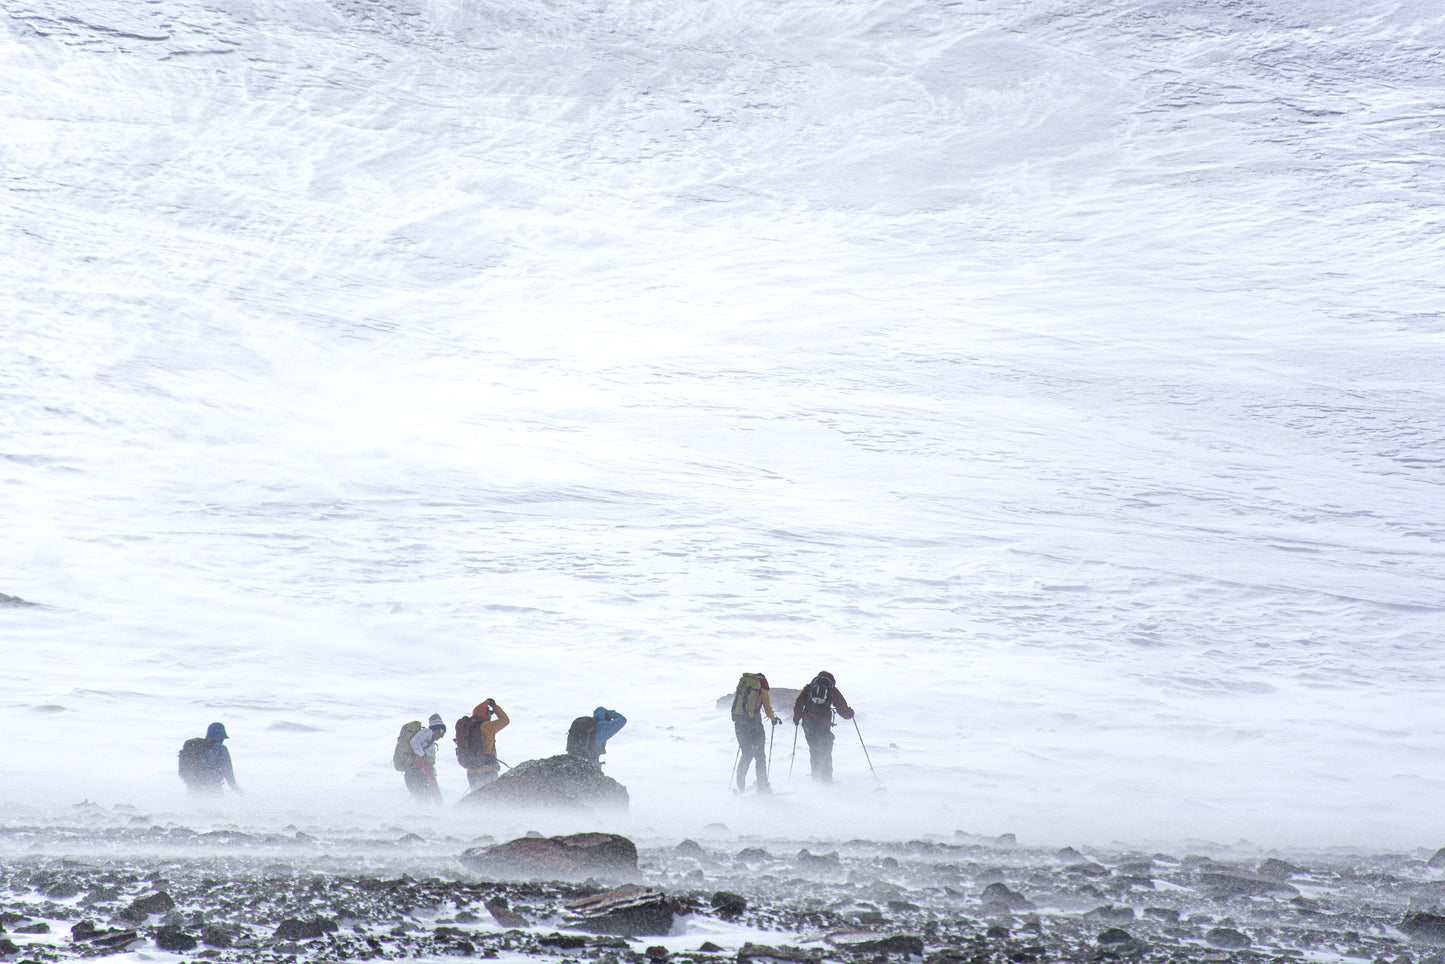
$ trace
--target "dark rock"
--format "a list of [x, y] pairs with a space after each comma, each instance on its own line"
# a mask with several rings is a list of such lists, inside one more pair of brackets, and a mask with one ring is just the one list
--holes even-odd
[[608, 833], [583, 833], [549, 838], [525, 837], [490, 847], [468, 849], [459, 859], [470, 870], [488, 876], [518, 876], [530, 879], [576, 879], [591, 876], [624, 877], [635, 875], [638, 871], [636, 846], [628, 838]]
[[1108, 928], [1097, 935], [1097, 942], [1102, 945], [1127, 943], [1133, 940], [1132, 936], [1125, 930], [1118, 928]]
[[1092, 878], [1100, 878], [1109, 876], [1111, 872], [1107, 867], [1093, 862], [1084, 862], [1069, 865], [1063, 868], [1065, 873], [1080, 875]]
[[78, 895], [82, 892], [82, 888], [73, 881], [65, 880], [52, 885], [43, 891], [43, 895], [49, 899], [58, 901], [67, 900]]
[[675, 915], [688, 913], [689, 909], [683, 902], [651, 888], [630, 885], [568, 902], [564, 905], [569, 915], [568, 926], [593, 933], [626, 936], [665, 936], [670, 933]]
[[20, 947], [7, 938], [0, 937], [0, 956], [7, 956], [19, 954]]
[[50, 933], [51, 928], [49, 924], [43, 921], [14, 927], [13, 932], [18, 935], [37, 935]]
[[1259, 876], [1283, 882], [1293, 876], [1307, 873], [1306, 869], [1276, 858], [1268, 858], [1260, 864], [1256, 871]]
[[988, 908], [999, 908], [1006, 912], [1024, 911], [1036, 909], [1034, 903], [1021, 893], [1012, 890], [1006, 885], [1000, 882], [996, 882], [988, 885], [981, 894], [981, 900], [985, 908], [985, 912], [995, 912]]
[[996, 846], [1005, 849], [1012, 849], [1017, 847], [1017, 836], [1013, 833], [1004, 833], [997, 837], [995, 842]]
[[38, 604], [28, 601], [22, 598], [2, 593], [0, 593], [0, 606], [12, 606], [16, 607], [23, 606], [33, 606]]
[[738, 953], [737, 959], [740, 963], [752, 960], [774, 960], [804, 964], [812, 964], [822, 956], [822, 951], [810, 951], [786, 945], [774, 946], [745, 943]]
[[499, 896], [485, 902], [485, 907], [497, 924], [507, 929], [524, 928], [529, 924], [524, 916], [510, 909], [507, 900], [503, 897]]
[[724, 948], [710, 941], [704, 941], [698, 948], [699, 951], [707, 953], [715, 953], [722, 952]]
[[1123, 923], [1133, 921], [1135, 917], [1135, 910], [1129, 906], [1116, 906], [1111, 904], [1095, 908], [1084, 916], [1113, 923]]
[[1000, 924], [993, 924], [988, 927], [985, 933], [985, 937], [993, 939], [1005, 939], [1010, 936], [1010, 932], [1009, 928]]
[[1143, 911], [1143, 915], [1150, 918], [1157, 919], [1169, 924], [1178, 924], [1180, 919], [1180, 912], [1174, 909], [1155, 907], [1146, 907]]
[[120, 913], [120, 917], [128, 922], [138, 923], [153, 915], [161, 915], [175, 908], [175, 902], [166, 892], [160, 891], [134, 901]]
[[721, 917], [732, 918], [742, 915], [748, 906], [745, 898], [735, 893], [723, 891], [717, 891], [711, 898], [711, 906]]
[[536, 942], [540, 945], [555, 947], [564, 950], [571, 950], [586, 947], [587, 939], [581, 935], [566, 935], [558, 933], [553, 934], [538, 937]]
[[472, 790], [459, 803], [476, 806], [503, 806], [523, 809], [600, 810], [625, 810], [630, 802], [626, 788], [603, 773], [601, 768], [568, 753], [548, 758], [526, 761], [507, 771], [492, 783]]
[[652, 961], [665, 961], [669, 958], [669, 953], [666, 947], [659, 945], [646, 947], [645, 956]]
[[1296, 888], [1283, 881], [1260, 875], [1237, 871], [1210, 870], [1202, 873], [1199, 882], [1200, 888], [1213, 897], [1220, 898], [1244, 896], [1262, 896], [1286, 894], [1293, 896], [1300, 894]]
[[697, 842], [690, 839], [685, 839], [676, 846], [675, 851], [678, 855], [693, 857], [700, 857], [704, 856], [704, 849]]
[[1445, 944], [1445, 917], [1431, 913], [1422, 911], [1407, 914], [1397, 926], [1399, 930], [1407, 935], [1412, 941], [1431, 944]]
[[772, 859], [772, 855], [764, 849], [753, 847], [745, 848], [736, 855], [735, 859], [744, 863], [750, 864]]
[[293, 941], [313, 939], [338, 930], [338, 925], [335, 921], [324, 918], [314, 918], [306, 920], [289, 918], [282, 921], [271, 937], [275, 940]]
[[854, 954], [898, 954], [906, 956], [923, 956], [923, 942], [920, 937], [909, 935], [881, 935], [868, 933], [844, 932], [827, 935], [826, 939], [829, 944]]
[[1214, 927], [1207, 931], [1204, 936], [1205, 941], [1213, 946], [1231, 950], [1242, 949], [1250, 946], [1251, 942], [1248, 936], [1237, 930], [1226, 927]]
[[198, 940], [177, 927], [167, 926], [159, 929], [155, 934], [154, 939], [157, 947], [162, 950], [177, 952], [183, 952], [192, 950], [198, 946]]
[[834, 869], [842, 866], [838, 852], [832, 852], [815, 856], [806, 849], [802, 849], [796, 857], [799, 866], [806, 867]]
[[202, 930], [201, 942], [209, 947], [220, 948], [227, 948], [231, 946], [233, 941], [232, 935], [222, 928], [212, 925], [208, 925]]
[[1428, 867], [1437, 869], [1445, 866], [1445, 847], [1442, 847], [1430, 858], [1427, 864]]

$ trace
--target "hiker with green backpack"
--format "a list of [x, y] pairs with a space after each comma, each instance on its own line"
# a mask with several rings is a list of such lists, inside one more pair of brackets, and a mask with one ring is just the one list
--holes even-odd
[[762, 722], [761, 713], [765, 712], [773, 726], [782, 722], [772, 709], [768, 682], [763, 673], [743, 673], [735, 690], [731, 711], [739, 747], [739, 761], [736, 771], [737, 793], [745, 790], [749, 765], [756, 763], [757, 793], [770, 793], [766, 751], [766, 731]]
[[448, 729], [439, 714], [432, 713], [425, 728], [419, 721], [410, 721], [401, 728], [393, 754], [394, 768], [403, 772], [406, 786], [414, 798], [426, 803], [442, 803], [442, 798], [436, 777], [435, 762], [437, 751], [437, 743], [445, 734]]

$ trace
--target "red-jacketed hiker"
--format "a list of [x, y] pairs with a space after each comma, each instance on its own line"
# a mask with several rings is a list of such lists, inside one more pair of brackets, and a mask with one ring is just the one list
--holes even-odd
[[832, 751], [834, 742], [832, 717], [834, 710], [844, 719], [853, 719], [854, 713], [836, 686], [836, 680], [830, 672], [822, 671], [798, 694], [793, 710], [793, 723], [801, 725], [809, 747], [811, 775], [816, 782], [832, 783]]
[[442, 803], [442, 798], [436, 776], [435, 763], [437, 752], [437, 742], [447, 733], [447, 728], [439, 714], [434, 713], [429, 717], [428, 727], [419, 730], [409, 739], [414, 758], [410, 767], [404, 772], [404, 779], [408, 789], [416, 799], [431, 803]]

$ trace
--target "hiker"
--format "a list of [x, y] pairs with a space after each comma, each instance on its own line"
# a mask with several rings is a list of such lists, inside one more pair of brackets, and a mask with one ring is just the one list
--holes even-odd
[[590, 717], [585, 716], [575, 719], [569, 729], [567, 741], [567, 753], [588, 761], [600, 767], [602, 763], [599, 756], [606, 753], [606, 742], [626, 725], [627, 719], [617, 711], [598, 706]]
[[853, 719], [854, 713], [836, 686], [836, 680], [830, 672], [822, 671], [798, 695], [793, 708], [794, 726], [801, 724], [809, 748], [811, 775], [816, 782], [832, 783], [832, 750], [834, 741], [832, 716], [834, 709], [843, 719]]
[[404, 774], [404, 782], [414, 798], [429, 803], [442, 803], [442, 798], [436, 777], [435, 762], [437, 751], [437, 742], [445, 735], [447, 728], [439, 714], [434, 713], [428, 718], [428, 727], [416, 729], [407, 742], [413, 755]]
[[756, 788], [759, 793], [770, 793], [766, 751], [766, 735], [760, 711], [764, 712], [774, 727], [782, 722], [771, 707], [769, 683], [763, 673], [743, 673], [735, 691], [731, 712], [739, 747], [739, 762], [736, 773], [737, 792], [745, 791], [747, 774], [750, 764], [756, 761]]
[[179, 754], [179, 774], [191, 794], [220, 795], [224, 785], [229, 785], [234, 793], [241, 794], [234, 775], [230, 753], [223, 743], [228, 737], [224, 724], [214, 721], [208, 728], [206, 737], [186, 740]]
[[500, 767], [496, 751], [496, 733], [509, 724], [508, 715], [489, 697], [474, 708], [470, 716], [462, 717], [457, 721], [455, 731], [457, 761], [466, 769], [469, 787], [473, 789], [486, 785], [497, 779]]

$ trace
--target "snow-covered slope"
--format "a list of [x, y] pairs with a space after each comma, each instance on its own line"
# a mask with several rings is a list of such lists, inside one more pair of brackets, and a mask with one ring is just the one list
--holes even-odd
[[1438, 844], [1445, 609], [1445, 323], [1442, 318], [1445, 15], [1430, 3], [918, 0], [477, 0], [411, 3], [398, 0], [17, 0], [0, 20], [0, 591], [42, 605], [0, 607], [0, 799], [180, 801], [173, 753], [213, 719], [226, 720], [250, 807], [405, 810], [389, 747], [401, 722], [496, 697], [515, 717], [500, 746], [508, 762], [559, 751], [568, 720], [602, 702], [629, 715], [608, 769], [632, 789], [639, 822], [680, 827], [730, 814], [731, 729], [713, 703], [748, 668], [795, 687], [824, 667], [838, 675], [887, 793], [877, 794], [854, 733], [840, 730], [837, 796], [753, 818], [876, 834], [1015, 831], [1039, 840], [1192, 835], [1288, 842]]

